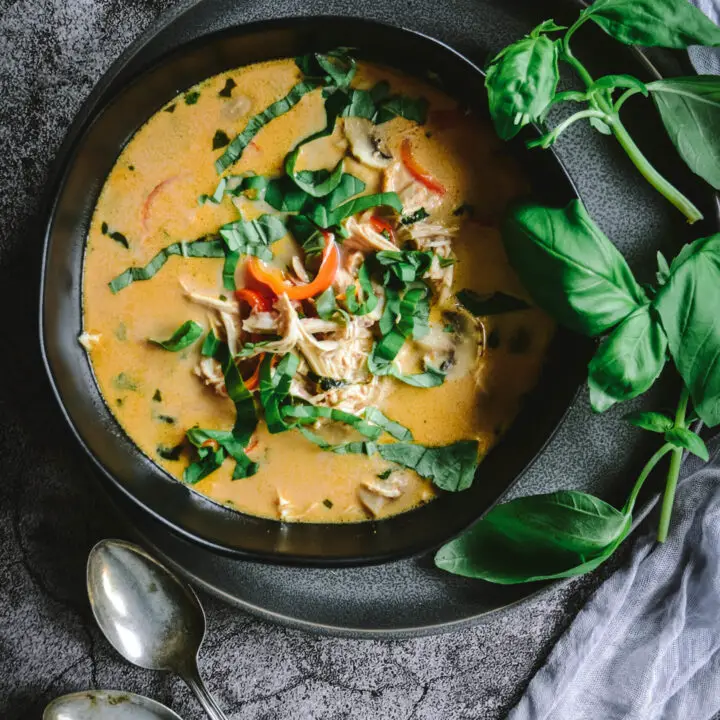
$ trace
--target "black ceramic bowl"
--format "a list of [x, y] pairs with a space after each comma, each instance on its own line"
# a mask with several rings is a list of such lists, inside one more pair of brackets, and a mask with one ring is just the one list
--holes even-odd
[[[590, 350], [588, 342], [560, 329], [551, 347], [542, 379], [508, 434], [481, 464], [472, 488], [462, 493], [448, 494], [425, 506], [387, 520], [357, 524], [289, 524], [242, 514], [217, 505], [170, 476], [141, 452], [119, 426], [99, 392], [89, 360], [76, 339], [82, 328], [82, 279], [85, 239], [94, 205], [104, 181], [124, 145], [150, 116], [179, 92], [212, 75], [237, 66], [340, 46], [354, 47], [359, 58], [377, 61], [438, 82], [449, 94], [481, 116], [486, 114], [483, 72], [452, 49], [422, 34], [365, 20], [334, 17], [319, 17], [261, 22], [202, 37], [163, 58], [113, 94], [99, 94], [80, 112], [59, 162], [62, 167], [47, 224], [41, 298], [41, 342], [50, 378], [64, 413], [81, 444], [110, 481], [126, 495], [173, 530], [215, 551], [255, 560], [331, 566], [377, 563], [429, 550], [463, 530], [490, 508], [541, 452], [566, 413], [581, 384]], [[532, 153], [511, 145], [532, 185], [536, 199], [559, 206], [576, 196], [573, 186], [553, 152]]]

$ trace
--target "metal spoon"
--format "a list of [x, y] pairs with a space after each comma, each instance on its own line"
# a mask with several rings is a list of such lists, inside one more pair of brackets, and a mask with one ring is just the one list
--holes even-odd
[[141, 548], [129, 542], [118, 540], [102, 540], [90, 551], [87, 568], [87, 584], [91, 607], [98, 623], [105, 636], [118, 652], [131, 662], [146, 669], [172, 671], [179, 675], [194, 693], [211, 720], [228, 720], [205, 687], [198, 672], [197, 655], [205, 633], [205, 615], [196, 595], [192, 589]]
[[66, 695], [55, 699], [45, 709], [42, 720], [181, 720], [180, 716], [160, 703], [140, 695], [119, 691], [86, 691]]

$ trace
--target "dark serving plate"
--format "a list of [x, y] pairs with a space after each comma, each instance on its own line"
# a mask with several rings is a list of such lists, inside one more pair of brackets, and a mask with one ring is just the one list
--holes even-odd
[[[152, 114], [179, 92], [208, 76], [248, 63], [339, 46], [356, 47], [356, 55], [427, 77], [428, 72], [448, 93], [477, 114], [485, 116], [483, 75], [479, 68], [450, 47], [423, 34], [365, 19], [342, 17], [306, 17], [261, 21], [206, 34], [170, 51], [115, 86], [96, 93], [78, 117], [61, 160], [62, 172], [48, 217], [41, 297], [41, 339], [49, 376], [66, 417], [81, 444], [110, 481], [129, 498], [175, 532], [214, 551], [262, 561], [329, 566], [379, 563], [431, 549], [467, 527], [491, 507], [539, 455], [565, 415], [583, 380], [592, 345], [586, 340], [560, 329], [552, 343], [542, 377], [507, 436], [481, 464], [473, 487], [463, 493], [447, 494], [428, 505], [381, 522], [354, 524], [287, 524], [234, 512], [213, 502], [172, 478], [140, 451], [118, 425], [99, 392], [88, 358], [76, 340], [82, 326], [82, 279], [85, 239], [93, 208], [105, 178], [124, 145]], [[509, 146], [531, 182], [534, 197], [545, 203], [562, 206], [577, 194], [554, 152], [527, 152], [521, 142]]]

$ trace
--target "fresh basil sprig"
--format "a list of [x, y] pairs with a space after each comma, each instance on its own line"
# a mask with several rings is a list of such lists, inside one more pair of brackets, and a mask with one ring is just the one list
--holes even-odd
[[164, 340], [149, 338], [150, 342], [170, 352], [178, 352], [188, 347], [198, 340], [203, 333], [203, 326], [192, 320], [188, 320], [181, 325], [168, 339]]
[[[524, 38], [503, 49], [492, 61], [487, 72], [486, 84], [491, 115], [500, 138], [510, 139], [529, 123], [543, 123], [553, 105], [564, 102], [582, 103], [586, 105], [539, 138], [528, 142], [529, 147], [550, 147], [571, 124], [586, 119], [597, 130], [615, 137], [646, 180], [684, 214], [691, 223], [702, 218], [702, 213], [649, 162], [622, 123], [619, 113], [623, 104], [635, 94], [652, 95], [668, 134], [689, 168], [720, 190], [720, 78], [713, 76], [668, 79], [646, 84], [627, 74], [609, 75], [596, 80], [571, 50], [570, 39], [585, 22], [591, 21], [622, 43], [685, 49], [690, 45], [720, 46], [720, 29], [686, 0], [596, 0], [559, 39], [551, 39], [548, 34], [566, 30], [551, 21], [544, 22]], [[584, 91], [557, 91], [559, 61], [567, 64], [586, 86]]]

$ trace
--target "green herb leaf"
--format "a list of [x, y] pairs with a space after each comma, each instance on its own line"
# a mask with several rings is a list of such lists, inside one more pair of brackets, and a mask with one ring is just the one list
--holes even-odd
[[379, 444], [376, 449], [383, 459], [412, 469], [421, 476], [430, 480], [438, 487], [446, 491], [455, 492], [465, 490], [471, 486], [478, 463], [478, 442], [474, 440], [463, 440], [447, 446], [426, 446], [404, 443]]
[[227, 187], [228, 179], [222, 177], [212, 195], [202, 194], [198, 197], [198, 204], [202, 206], [207, 203], [218, 205], [220, 204], [224, 196]]
[[312, 91], [317, 87], [317, 83], [306, 80], [293, 86], [286, 96], [276, 101], [263, 111], [253, 116], [248, 122], [244, 130], [232, 141], [223, 154], [215, 162], [216, 172], [221, 173], [240, 159], [245, 149], [260, 130], [272, 120], [286, 113], [300, 101], [304, 95]]
[[555, 94], [559, 78], [557, 43], [541, 34], [533, 34], [505, 48], [495, 57], [487, 71], [485, 83], [488, 95], [490, 113], [497, 133], [504, 140], [512, 139], [527, 123], [538, 121]]
[[316, 298], [316, 310], [319, 317], [325, 320], [330, 320], [338, 311], [334, 291], [331, 286]]
[[603, 412], [616, 403], [634, 398], [648, 390], [660, 374], [666, 362], [667, 339], [659, 322], [652, 316], [649, 306], [644, 306], [631, 313], [602, 343], [589, 364], [589, 384], [591, 405], [596, 412]]
[[705, 443], [700, 436], [687, 429], [678, 427], [670, 429], [665, 432], [665, 440], [676, 447], [685, 449], [707, 462], [709, 459], [709, 454]]
[[226, 133], [221, 130], [217, 130], [213, 138], [212, 143], [212, 149], [215, 150], [225, 147], [230, 144], [230, 139]]
[[235, 291], [236, 287], [235, 273], [240, 257], [240, 252], [228, 252], [226, 256], [222, 271], [223, 281], [223, 286], [226, 290]]
[[272, 253], [268, 246], [287, 234], [287, 229], [283, 221], [276, 215], [264, 214], [253, 220], [240, 220], [229, 223], [221, 227], [219, 231], [229, 251], [238, 253], [255, 255], [260, 258], [267, 261], [272, 259]]
[[169, 447], [161, 444], [156, 447], [156, 453], [162, 458], [169, 461], [178, 461], [185, 446], [181, 443], [175, 446]]
[[485, 517], [462, 536], [442, 547], [435, 556], [435, 566], [452, 573], [500, 584], [512, 584], [580, 575], [596, 568], [612, 554], [629, 532], [632, 519], [598, 498], [576, 491], [561, 491], [552, 493], [519, 498], [492, 508]]
[[527, 302], [517, 297], [511, 296], [499, 291], [491, 294], [481, 295], [471, 290], [464, 289], [455, 294], [458, 300], [468, 311], [477, 316], [487, 316], [506, 313], [529, 308], [530, 306]]
[[653, 432], [659, 433], [663, 433], [672, 428], [674, 424], [672, 419], [662, 413], [648, 411], [644, 412], [635, 412], [625, 415], [624, 419], [636, 427]]
[[424, 220], [429, 217], [429, 214], [423, 206], [413, 213], [407, 216], [401, 217], [400, 221], [402, 225], [408, 226], [420, 221]]
[[357, 290], [354, 284], [349, 286], [346, 291], [346, 304], [348, 311], [357, 316], [362, 316], [373, 312], [377, 306], [378, 302], [378, 298], [371, 283], [366, 263], [364, 261], [358, 270], [358, 283], [362, 291], [364, 297], [361, 301], [357, 297]]
[[221, 97], [231, 98], [233, 89], [238, 85], [232, 78], [228, 78], [224, 86], [217, 94]]
[[414, 98], [401, 95], [397, 95], [388, 98], [379, 103], [375, 114], [372, 119], [377, 124], [381, 124], [397, 117], [401, 117], [415, 122], [419, 124], [424, 124], [427, 118], [428, 102], [424, 97]]
[[[402, 209], [402, 204], [398, 195], [394, 192], [383, 192], [379, 193], [361, 196], [344, 203], [331, 210], [322, 205], [315, 206], [307, 215], [314, 223], [323, 228], [327, 228], [338, 224], [347, 217], [363, 212], [368, 209], [380, 206], [388, 206], [400, 213]], [[332, 207], [333, 197], [331, 193], [329, 206]]]
[[700, 418], [711, 427], [720, 423], [720, 312], [720, 233], [706, 238], [702, 238], [685, 247], [672, 263], [670, 279], [659, 291], [653, 303], [658, 312], [669, 343], [669, 349], [678, 370], [690, 392], [695, 410]]
[[666, 259], [662, 253], [659, 250], [657, 253], [657, 259], [658, 271], [656, 274], [656, 278], [659, 285], [665, 285], [670, 276], [670, 268], [668, 263]]
[[683, 49], [691, 45], [720, 46], [720, 29], [698, 9], [685, 0], [597, 0], [590, 7], [583, 11], [582, 15], [588, 17], [614, 38], [626, 44]]
[[162, 402], [162, 394], [160, 390], [156, 389], [152, 398], [153, 402]]
[[646, 295], [636, 281], [624, 258], [592, 220], [579, 200], [574, 200], [565, 209], [552, 209], [531, 203], [519, 206], [513, 211], [503, 227], [503, 240], [511, 264], [536, 303], [568, 328], [593, 336], [604, 333], [647, 301]]
[[302, 405], [288, 405], [282, 408], [282, 418], [292, 418], [300, 424], [310, 424], [321, 418], [326, 418], [336, 422], [340, 422], [349, 425], [362, 434], [372, 440], [378, 439], [382, 433], [383, 429], [367, 422], [355, 415], [337, 409], [322, 406]]
[[213, 330], [211, 330], [206, 337], [201, 348], [201, 356], [214, 357], [218, 351], [221, 340], [218, 339]]
[[186, 105], [195, 105], [198, 101], [200, 96], [200, 92], [196, 91], [189, 91], [184, 96], [184, 100]]
[[265, 414], [265, 418], [268, 429], [271, 433], [278, 433], [287, 430], [291, 427], [283, 418], [281, 409], [282, 405], [288, 397], [292, 379], [299, 365], [299, 358], [292, 353], [287, 353], [280, 361], [274, 371], [272, 369], [271, 358], [269, 354], [263, 359], [260, 370], [259, 389], [260, 398]]
[[208, 452], [202, 456], [200, 460], [189, 465], [185, 470], [183, 474], [183, 483], [194, 485], [218, 469], [222, 464], [225, 458], [225, 451], [221, 448], [213, 452]]
[[421, 373], [411, 374], [403, 374], [393, 368], [389, 374], [402, 383], [416, 387], [425, 388], [430, 388], [442, 385], [446, 377], [446, 373], [430, 364], [426, 363], [425, 371]]
[[349, 85], [356, 72], [356, 62], [348, 53], [346, 48], [339, 48], [326, 54], [314, 53], [295, 58], [295, 62], [304, 75], [309, 78], [328, 86], [343, 88]]
[[121, 390], [132, 391], [134, 392], [139, 390], [139, 383], [125, 372], [121, 372], [113, 378], [113, 385], [116, 389]]
[[409, 442], [413, 440], [412, 432], [407, 428], [396, 422], [386, 417], [378, 408], [372, 407], [365, 408], [364, 416], [369, 422], [373, 423], [381, 428], [386, 432], [396, 439], [405, 442]]
[[174, 243], [157, 253], [145, 267], [132, 267], [126, 270], [111, 281], [109, 285], [112, 292], [116, 293], [137, 281], [143, 281], [151, 279], [164, 265], [170, 256], [176, 255], [197, 258], [221, 258], [225, 256], [224, 242], [217, 240], [210, 240], [201, 239], [188, 243]]
[[188, 347], [198, 340], [203, 333], [203, 327], [194, 321], [188, 320], [181, 325], [167, 340], [162, 340], [149, 338], [149, 342], [159, 346], [168, 351], [173, 352], [178, 352]]
[[650, 83], [648, 87], [665, 126], [667, 132], [680, 155], [690, 168], [716, 189], [720, 189], [720, 77], [711, 75], [660, 80]]

